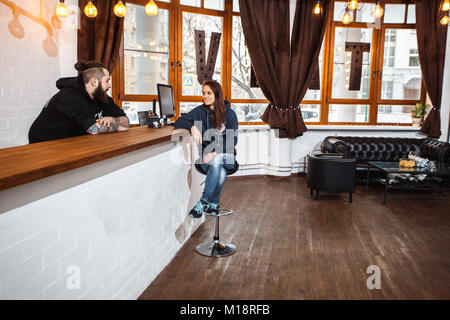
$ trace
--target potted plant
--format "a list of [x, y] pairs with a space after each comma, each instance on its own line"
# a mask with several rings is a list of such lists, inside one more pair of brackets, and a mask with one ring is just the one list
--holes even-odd
[[429, 105], [418, 102], [414, 107], [412, 111], [412, 125], [415, 127], [420, 127], [421, 123], [422, 124], [425, 113], [426, 110]]

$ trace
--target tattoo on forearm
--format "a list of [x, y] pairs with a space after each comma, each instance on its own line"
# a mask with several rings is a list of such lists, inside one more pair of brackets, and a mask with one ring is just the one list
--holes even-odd
[[117, 118], [113, 118], [113, 120], [109, 126], [100, 125], [100, 127], [97, 126], [97, 124], [93, 124], [92, 126], [88, 128], [87, 133], [92, 134], [102, 134], [106, 133], [115, 132], [118, 130], [119, 126], [126, 127], [126, 128], [130, 127], [130, 124], [127, 117], [117, 117]]
[[97, 124], [94, 124], [86, 131], [90, 134], [103, 134], [117, 131], [120, 125], [118, 122], [114, 121], [115, 122], [112, 122], [110, 126], [106, 126], [102, 125], [99, 127], [98, 128]]
[[119, 118], [114, 118], [119, 122], [120, 126], [128, 128], [129, 126], [130, 128], [130, 124], [129, 121], [127, 117], [117, 117]]

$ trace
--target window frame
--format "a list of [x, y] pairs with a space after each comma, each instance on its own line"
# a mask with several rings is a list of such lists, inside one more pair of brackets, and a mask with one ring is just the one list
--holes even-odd
[[[425, 103], [426, 93], [422, 75], [421, 88], [421, 95], [419, 100], [405, 100], [381, 99], [382, 76], [378, 76], [370, 82], [369, 99], [336, 99], [331, 97], [332, 90], [335, 31], [336, 27], [352, 28], [356, 27], [367, 28], [369, 23], [356, 22], [356, 14], [351, 24], [345, 25], [340, 21], [334, 21], [334, 2], [348, 2], [341, 0], [334, 0], [331, 9], [324, 34], [323, 47], [323, 56], [321, 74], [320, 100], [304, 100], [299, 103], [303, 105], [320, 105], [320, 121], [312, 122], [304, 121], [308, 126], [321, 125], [344, 125], [355, 126], [362, 125], [381, 126], [385, 125], [394, 126], [411, 126], [411, 123], [387, 123], [377, 122], [379, 105], [413, 105], [417, 102]], [[268, 99], [242, 99], [232, 98], [232, 71], [233, 17], [240, 16], [240, 12], [233, 12], [233, 0], [224, 0], [224, 11], [204, 8], [204, 0], [200, 0], [202, 7], [180, 5], [180, 0], [171, 0], [171, 3], [155, 1], [160, 9], [169, 9], [169, 84], [173, 86], [176, 114], [175, 118], [179, 116], [181, 103], [201, 103], [202, 96], [182, 96], [182, 32], [183, 12], [188, 12], [222, 17], [223, 21], [221, 44], [222, 48], [222, 64], [221, 83], [225, 98], [232, 103], [247, 104], [268, 104]], [[415, 29], [415, 24], [407, 24], [408, 8], [413, 2], [407, 3], [403, 0], [382, 0], [381, 3], [384, 9], [386, 4], [406, 4], [404, 22], [383, 24], [384, 14], [381, 20], [381, 28], [372, 27], [372, 50], [370, 75], [383, 68], [385, 33], [386, 29]], [[124, 42], [122, 33], [122, 41], [116, 66], [112, 72], [113, 84], [112, 93], [115, 101], [120, 107], [124, 101], [148, 102], [157, 99], [157, 95], [135, 95], [125, 94], [124, 67]], [[329, 109], [331, 104], [369, 105], [369, 122], [332, 122], [328, 121]], [[148, 0], [128, 0], [129, 3], [145, 6]], [[261, 120], [253, 122], [239, 122], [240, 125], [265, 125]], [[365, 0], [364, 3], [375, 3], [375, 0]], [[181, 66], [176, 66], [177, 61], [181, 62]], [[172, 61], [175, 65], [171, 66]]]

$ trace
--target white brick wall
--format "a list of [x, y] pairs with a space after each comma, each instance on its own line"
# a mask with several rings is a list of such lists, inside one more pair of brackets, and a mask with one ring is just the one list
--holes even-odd
[[[57, 90], [55, 86], [56, 80], [63, 76], [72, 76], [76, 74], [73, 67], [77, 57], [76, 25], [73, 16], [65, 19], [59, 29], [52, 25], [53, 36], [51, 38], [58, 49], [56, 56], [49, 56], [44, 49], [44, 42], [49, 37], [46, 29], [41, 25], [21, 15], [18, 19], [25, 32], [24, 37], [20, 39], [13, 36], [8, 27], [13, 17], [11, 9], [4, 4], [0, 3], [0, 65], [0, 148], [28, 144], [28, 129], [46, 102]], [[42, 20], [50, 23], [57, 1], [51, 0], [9, 0], [37, 17], [42, 16]], [[72, 10], [77, 7], [78, 0], [69, 0], [64, 3]]]
[[[199, 199], [202, 176], [195, 173], [192, 190], [188, 189], [187, 176], [190, 165], [173, 163], [172, 157], [183, 157], [182, 146], [167, 143], [147, 148], [0, 192], [0, 299], [136, 299], [169, 262], [189, 236], [204, 221], [187, 218], [188, 209]], [[81, 274], [81, 289], [68, 290], [67, 282], [71, 275], [67, 273], [68, 266], [79, 266]], [[38, 200], [22, 203], [16, 200], [24, 194], [34, 194], [42, 192]], [[180, 227], [187, 231], [184, 239], [177, 238], [176, 232]], [[87, 180], [79, 185], [68, 187], [81, 176], [85, 176]], [[57, 186], [57, 191], [48, 191], [47, 185]]]

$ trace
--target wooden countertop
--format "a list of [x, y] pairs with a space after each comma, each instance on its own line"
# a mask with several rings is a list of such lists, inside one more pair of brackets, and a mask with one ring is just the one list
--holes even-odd
[[80, 167], [129, 152], [167, 141], [171, 141], [171, 134], [174, 129], [173, 126], [164, 126], [160, 128], [134, 127], [127, 131], [98, 135], [88, 135], [71, 138], [38, 143], [10, 148], [0, 149], [0, 191], [76, 168]]

